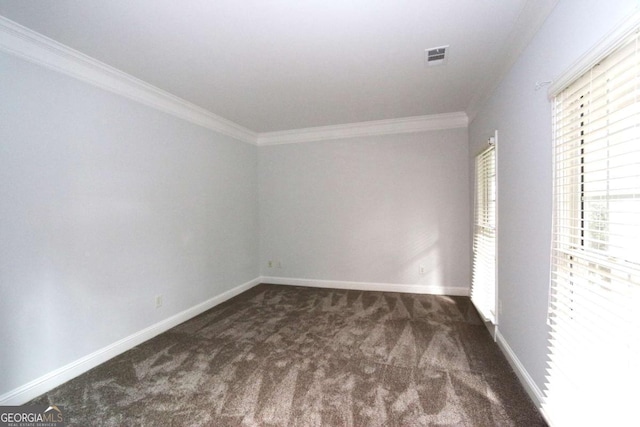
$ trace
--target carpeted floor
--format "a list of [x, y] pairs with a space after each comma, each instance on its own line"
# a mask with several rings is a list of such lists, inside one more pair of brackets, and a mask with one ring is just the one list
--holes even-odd
[[71, 426], [183, 426], [542, 426], [546, 425], [522, 388], [507, 362], [482, 324], [468, 298], [278, 286], [262, 284], [150, 340], [30, 402], [62, 406]]

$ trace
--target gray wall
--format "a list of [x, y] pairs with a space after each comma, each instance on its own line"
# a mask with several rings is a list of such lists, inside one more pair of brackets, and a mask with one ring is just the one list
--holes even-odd
[[543, 390], [546, 358], [547, 334], [546, 317], [550, 271], [550, 245], [552, 197], [551, 132], [551, 106], [546, 89], [534, 91], [536, 82], [556, 79], [627, 16], [638, 3], [632, 0], [605, 1], [591, 0], [561, 0], [534, 39], [470, 125], [470, 154], [469, 169], [473, 175], [473, 158], [495, 129], [499, 130], [498, 163], [498, 218], [499, 223], [498, 254], [499, 263], [498, 272], [499, 294], [502, 310], [499, 314], [499, 330], [538, 387]]
[[[468, 156], [467, 129], [454, 129], [420, 133], [259, 147], [259, 158], [261, 271], [264, 276], [337, 281], [467, 287], [470, 283], [469, 265], [470, 237], [468, 225], [470, 214], [467, 162]], [[269, 268], [266, 263], [270, 260], [281, 262], [282, 268]], [[421, 263], [427, 271], [421, 277], [418, 270]]]
[[[258, 276], [257, 148], [218, 134], [0, 52], [0, 395], [110, 344]], [[154, 296], [162, 293], [165, 305], [156, 310]]]

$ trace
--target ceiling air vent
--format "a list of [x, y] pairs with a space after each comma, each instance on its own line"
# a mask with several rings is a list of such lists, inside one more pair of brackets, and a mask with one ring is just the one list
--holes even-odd
[[449, 46], [444, 46], [427, 49], [425, 52], [425, 62], [427, 66], [433, 66], [445, 64], [447, 60], [447, 56], [446, 56]]

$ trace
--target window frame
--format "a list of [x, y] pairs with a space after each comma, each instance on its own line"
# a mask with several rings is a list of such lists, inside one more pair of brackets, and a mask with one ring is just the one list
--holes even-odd
[[[634, 91], [640, 91], [639, 15], [635, 15], [624, 28], [620, 28], [578, 67], [574, 67], [572, 79], [562, 78], [563, 86], [554, 85], [550, 93], [553, 104], [554, 146], [554, 185], [551, 278], [547, 321], [550, 327], [549, 358], [542, 410], [547, 418], [558, 425], [574, 423], [583, 425], [629, 423], [629, 413], [623, 408], [633, 408], [632, 391], [620, 391], [620, 395], [601, 395], [610, 410], [606, 413], [579, 411], [580, 406], [593, 406], [585, 397], [607, 387], [612, 380], [592, 373], [594, 366], [606, 364], [612, 372], [619, 374], [622, 389], [640, 380], [640, 370], [633, 367], [633, 361], [640, 356], [640, 343], [635, 333], [624, 335], [625, 330], [640, 331], [640, 320], [633, 313], [635, 308], [640, 308], [640, 263], [631, 262], [631, 248], [628, 241], [616, 241], [622, 250], [614, 253], [609, 236], [621, 238], [610, 230], [612, 219], [612, 200], [640, 200], [640, 185], [635, 181], [626, 196], [609, 187], [611, 181], [628, 177], [613, 171], [610, 149], [618, 145], [627, 144], [632, 147], [629, 156], [640, 155], [640, 131], [631, 138], [611, 145], [615, 135], [607, 132], [604, 138], [596, 138], [589, 122], [595, 122], [597, 107], [589, 105], [605, 104], [604, 128], [617, 121], [608, 119], [623, 111], [620, 107], [608, 108], [610, 102], [617, 101], [627, 93], [622, 91], [614, 96], [607, 90], [598, 93], [591, 84], [600, 76], [597, 66], [601, 63], [607, 64], [601, 81], [608, 86], [610, 78], [605, 74], [619, 70], [607, 62], [633, 43], [634, 59], [629, 63], [638, 70], [629, 81], [636, 82]], [[640, 129], [640, 108], [636, 113], [634, 108], [640, 106], [640, 97], [636, 96], [627, 118], [632, 124], [627, 129]], [[606, 199], [606, 214], [594, 209], [592, 203]], [[604, 349], [596, 349], [593, 344], [596, 337], [606, 337]], [[629, 225], [632, 236], [639, 228], [635, 218]], [[640, 210], [636, 204], [630, 208], [629, 218]], [[621, 156], [614, 161], [628, 166]], [[590, 371], [585, 360], [592, 362]], [[606, 190], [596, 188], [604, 183]]]
[[473, 230], [473, 246], [471, 300], [485, 321], [494, 325], [498, 324], [497, 301], [497, 235], [498, 231], [497, 212], [497, 138], [497, 130], [495, 136], [489, 139], [489, 145], [475, 157], [475, 178]]

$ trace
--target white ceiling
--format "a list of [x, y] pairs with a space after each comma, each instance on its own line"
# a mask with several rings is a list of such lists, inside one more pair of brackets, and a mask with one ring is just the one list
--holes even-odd
[[[256, 132], [265, 132], [465, 111], [471, 116], [490, 89], [494, 87], [558, 0], [181, 0], [0, 0], [0, 14], [29, 28]], [[424, 67], [424, 49], [450, 44], [448, 64], [436, 67]]]

